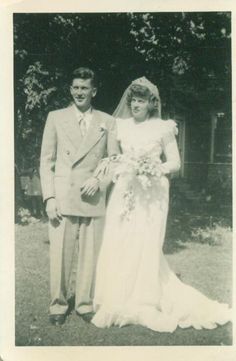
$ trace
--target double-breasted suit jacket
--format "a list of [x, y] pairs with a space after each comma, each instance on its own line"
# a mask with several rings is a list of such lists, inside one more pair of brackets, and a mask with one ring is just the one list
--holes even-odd
[[93, 109], [92, 116], [86, 135], [82, 137], [74, 106], [70, 106], [63, 109], [53, 111], [49, 113], [46, 123], [42, 143], [40, 172], [43, 196], [44, 200], [54, 196], [63, 215], [91, 217], [103, 216], [105, 212], [105, 204], [106, 192], [103, 186], [94, 196], [81, 196], [81, 188], [84, 182], [92, 176], [99, 162], [104, 156], [116, 154], [120, 151], [116, 138], [116, 132], [115, 121], [113, 117], [103, 112]]

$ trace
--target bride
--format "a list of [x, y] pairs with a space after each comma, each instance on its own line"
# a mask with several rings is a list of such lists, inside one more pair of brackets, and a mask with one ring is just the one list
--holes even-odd
[[[175, 122], [171, 120], [165, 121], [160, 118], [160, 100], [157, 87], [143, 77], [132, 82], [125, 92], [114, 114], [117, 119], [118, 138], [123, 154], [110, 161], [115, 169], [114, 180], [115, 184], [108, 205], [103, 240], [97, 267], [94, 303], [95, 314], [91, 322], [98, 327], [123, 326], [129, 324], [138, 324], [160, 332], [173, 332], [177, 327], [186, 328], [191, 326], [197, 329], [205, 328], [210, 329], [215, 328], [218, 324], [222, 325], [230, 320], [230, 311], [227, 305], [209, 299], [194, 288], [181, 282], [169, 267], [162, 250], [165, 234], [169, 197], [169, 182], [166, 175], [179, 170], [180, 166], [179, 154], [175, 137], [177, 130]], [[165, 161], [161, 161], [163, 153]]]

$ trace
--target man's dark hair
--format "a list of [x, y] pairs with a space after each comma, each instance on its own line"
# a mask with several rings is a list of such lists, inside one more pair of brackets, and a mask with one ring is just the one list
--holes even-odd
[[72, 72], [71, 79], [71, 85], [74, 79], [76, 79], [80, 78], [81, 79], [89, 79], [91, 80], [91, 84], [95, 87], [97, 87], [97, 78], [95, 72], [89, 68], [85, 67], [80, 67], [76, 69]]

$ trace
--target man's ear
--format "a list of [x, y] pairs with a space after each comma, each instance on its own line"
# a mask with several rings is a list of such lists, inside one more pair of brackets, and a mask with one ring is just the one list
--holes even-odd
[[97, 88], [94, 87], [93, 90], [92, 97], [95, 97], [97, 93]]

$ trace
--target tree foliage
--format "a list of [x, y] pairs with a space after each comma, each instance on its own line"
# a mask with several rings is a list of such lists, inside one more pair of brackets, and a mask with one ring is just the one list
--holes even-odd
[[100, 81], [98, 94], [94, 104], [102, 110], [112, 113], [126, 86], [135, 78], [144, 75], [157, 84], [160, 90], [164, 114], [187, 111], [192, 109], [206, 111], [230, 107], [231, 91], [231, 70], [230, 55], [231, 49], [230, 30], [230, 13], [196, 13], [118, 13], [28, 14], [15, 14], [14, 19], [15, 86], [15, 121], [16, 161], [20, 168], [32, 165], [39, 157], [42, 133], [46, 116], [50, 110], [66, 106], [70, 100], [68, 89], [69, 73], [78, 66], [89, 66], [97, 71]]
[[205, 103], [208, 108], [215, 107], [219, 100], [221, 108], [229, 95], [230, 87], [230, 17], [228, 13], [172, 13], [174, 14], [165, 13], [161, 16], [156, 16], [152, 13], [147, 14], [134, 14], [132, 17], [132, 32], [136, 41], [136, 50], [143, 55], [146, 61], [150, 65], [153, 76], [160, 85], [163, 90], [166, 99], [175, 108], [183, 104], [191, 106], [196, 103]]

